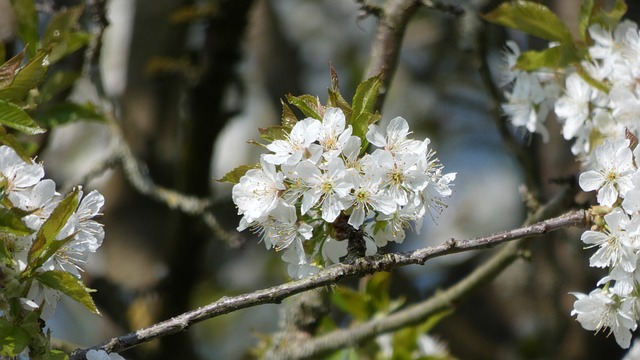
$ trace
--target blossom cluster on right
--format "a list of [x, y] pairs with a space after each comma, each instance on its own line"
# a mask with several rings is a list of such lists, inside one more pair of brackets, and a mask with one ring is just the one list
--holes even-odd
[[[419, 230], [422, 218], [428, 213], [441, 210], [443, 198], [451, 195], [451, 183], [455, 177], [454, 173], [444, 174], [442, 166], [429, 146], [430, 139], [416, 140], [411, 138], [407, 121], [400, 117], [393, 118], [385, 130], [371, 123], [364, 137], [355, 136], [353, 127], [348, 124], [343, 110], [337, 107], [319, 107], [321, 119], [309, 117], [296, 122], [285, 136], [266, 145], [270, 152], [261, 156], [259, 167], [247, 171], [233, 188], [232, 197], [242, 218], [238, 230], [251, 229], [260, 235], [267, 249], [273, 248], [283, 252], [282, 259], [287, 262], [289, 275], [296, 278], [313, 274], [320, 268], [332, 263], [337, 263], [347, 255], [349, 242], [359, 242], [365, 255], [372, 255], [389, 242], [403, 242], [406, 229], [414, 222]], [[365, 152], [365, 141], [371, 145], [373, 150], [370, 154]]]
[[[507, 43], [506, 59], [507, 67], [503, 80], [506, 90], [505, 97], [507, 101], [502, 107], [512, 124], [542, 135], [545, 142], [550, 136], [544, 122], [552, 112], [562, 125], [562, 137], [573, 142], [572, 151], [582, 163], [579, 185], [585, 191], [596, 191], [598, 206], [591, 211], [601, 215], [601, 221], [590, 230], [583, 233], [581, 239], [588, 249], [595, 249], [588, 265], [608, 269], [607, 273], [589, 294], [573, 293], [576, 299], [572, 313], [585, 329], [596, 331], [604, 330], [613, 333], [618, 344], [625, 349], [630, 346], [631, 332], [635, 330], [640, 319], [640, 169], [640, 149], [637, 145], [640, 127], [640, 32], [635, 22], [624, 20], [609, 28], [602, 24], [592, 24], [585, 32], [587, 47], [582, 60], [565, 67], [542, 67], [522, 70], [517, 64], [522, 60], [522, 53], [514, 42]], [[561, 53], [560, 46], [571, 46], [552, 41], [546, 54]]]

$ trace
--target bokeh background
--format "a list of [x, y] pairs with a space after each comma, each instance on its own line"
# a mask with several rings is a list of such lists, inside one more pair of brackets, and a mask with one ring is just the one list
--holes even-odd
[[[105, 32], [99, 67], [101, 84], [86, 78], [68, 95], [79, 101], [93, 101], [112, 108], [133, 151], [157, 184], [215, 201], [214, 212], [229, 236], [217, 235], [198, 218], [185, 215], [134, 190], [119, 167], [110, 168], [85, 186], [99, 189], [107, 199], [103, 219], [107, 236], [102, 248], [87, 264], [86, 279], [104, 316], [95, 316], [69, 301], [63, 301], [50, 325], [53, 336], [83, 346], [91, 345], [229, 295], [256, 290], [287, 281], [286, 268], [276, 252], [266, 250], [251, 233], [234, 234], [239, 219], [230, 200], [230, 186], [214, 181], [236, 166], [256, 162], [262, 149], [245, 142], [259, 137], [257, 129], [280, 121], [281, 101], [286, 94], [316, 94], [325, 103], [330, 82], [329, 66], [335, 67], [344, 97], [349, 99], [363, 77], [378, 20], [361, 12], [361, 3], [351, 0], [161, 0], [110, 0], [105, 3], [110, 24]], [[381, 123], [400, 115], [408, 120], [415, 138], [429, 137], [447, 172], [457, 172], [454, 191], [443, 213], [425, 220], [419, 235], [411, 234], [402, 246], [390, 247], [386, 251], [409, 250], [455, 239], [471, 238], [519, 226], [526, 217], [522, 170], [513, 155], [505, 148], [495, 123], [497, 103], [480, 77], [481, 56], [486, 56], [494, 81], [499, 81], [504, 41], [514, 39], [523, 48], [541, 48], [545, 43], [482, 22], [477, 15], [495, 7], [501, 1], [441, 1], [465, 9], [464, 17], [422, 7], [411, 20], [404, 37], [397, 70], [385, 101]], [[602, 275], [587, 267], [589, 253], [582, 250], [578, 231], [565, 231], [531, 243], [529, 261], [520, 260], [476, 294], [457, 304], [456, 311], [433, 330], [432, 334], [447, 343], [453, 355], [463, 359], [594, 359], [619, 358], [622, 353], [611, 338], [583, 330], [569, 314], [574, 300], [571, 291], [588, 292]], [[121, 354], [132, 359], [246, 359], [261, 337], [278, 330], [278, 313], [284, 305], [262, 305], [206, 321], [182, 333]], [[42, 156], [48, 176], [67, 189], [110, 155], [112, 139], [106, 124], [80, 123], [55, 129]], [[435, 259], [424, 266], [409, 266], [392, 273], [391, 296], [416, 302], [463, 277], [490, 255], [493, 249]], [[553, 119], [547, 120], [552, 136], [548, 145], [521, 129], [511, 130], [535, 160], [542, 199], [549, 199], [561, 189], [554, 180], [574, 177], [579, 170]], [[545, 2], [575, 30], [580, 0], [558, 0]], [[9, 43], [15, 35], [8, 0], [0, 0], [0, 36]], [[77, 2], [48, 0], [38, 1], [39, 7], [57, 9]], [[636, 1], [629, 1], [629, 19], [640, 20]], [[584, 205], [589, 201], [588, 195], [576, 199]], [[107, 103], [95, 86], [103, 88]]]

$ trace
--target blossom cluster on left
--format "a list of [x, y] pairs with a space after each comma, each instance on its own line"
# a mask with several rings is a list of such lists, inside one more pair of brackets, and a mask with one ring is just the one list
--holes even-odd
[[85, 287], [80, 279], [80, 274], [89, 254], [94, 252], [101, 246], [104, 236], [103, 225], [94, 220], [104, 203], [104, 197], [96, 190], [86, 193], [79, 186], [66, 196], [58, 194], [54, 180], [44, 179], [44, 170], [42, 164], [22, 159], [13, 148], [2, 145], [0, 149], [0, 282], [2, 286], [0, 293], [0, 332], [11, 336], [3, 341], [4, 349], [11, 348], [10, 355], [24, 354], [36, 359], [40, 352], [48, 352], [47, 335], [42, 334], [39, 319], [46, 320], [51, 316], [61, 295], [65, 294], [97, 313], [96, 308], [89, 294], [90, 290]]

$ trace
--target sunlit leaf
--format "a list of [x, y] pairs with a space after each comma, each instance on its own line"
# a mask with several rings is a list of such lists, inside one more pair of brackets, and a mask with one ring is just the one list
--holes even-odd
[[602, 1], [597, 1], [594, 5], [591, 13], [591, 17], [590, 24], [598, 24], [607, 29], [612, 29], [619, 24], [620, 21], [627, 11], [627, 6], [624, 0], [617, 0], [613, 6], [610, 11], [606, 11], [604, 7], [605, 7]]
[[290, 129], [282, 126], [277, 125], [273, 125], [267, 128], [259, 128], [260, 137], [265, 140], [269, 142], [276, 140], [280, 140], [285, 139], [288, 134], [290, 133]]
[[33, 0], [11, 0], [12, 6], [15, 12], [18, 24], [18, 36], [27, 47], [27, 54], [29, 58], [33, 58], [35, 56], [38, 42], [38, 15]]
[[281, 121], [281, 125], [286, 128], [291, 129], [298, 121], [297, 117], [295, 115], [292, 110], [285, 102], [281, 100], [281, 104], [283, 109], [282, 112]]
[[66, 9], [55, 14], [45, 29], [41, 42], [43, 47], [54, 46], [50, 58], [51, 63], [55, 63], [63, 57], [79, 49], [89, 43], [91, 36], [89, 33], [75, 29], [78, 25], [78, 21], [83, 11], [83, 6], [78, 6]]
[[240, 182], [240, 178], [245, 175], [248, 170], [259, 168], [258, 164], [254, 165], [242, 165], [237, 167], [216, 181], [220, 182], [226, 182], [236, 184]]
[[517, 1], [504, 2], [493, 11], [482, 16], [487, 21], [521, 31], [546, 40], [559, 42], [563, 44], [572, 43], [572, 38], [571, 33], [563, 21], [558, 18], [548, 7], [536, 2], [519, 0]]
[[13, 128], [29, 135], [37, 134], [45, 132], [45, 130], [39, 127], [29, 115], [19, 107], [7, 101], [0, 100], [0, 124]]
[[533, 50], [524, 52], [517, 60], [516, 67], [519, 69], [527, 71], [532, 71], [541, 68], [560, 69], [565, 68], [570, 65], [579, 62], [580, 58], [578, 53], [573, 44], [566, 44], [553, 47], [538, 51]]
[[36, 56], [19, 69], [10, 85], [0, 90], [0, 99], [7, 100], [21, 100], [25, 98], [30, 90], [40, 85], [46, 77], [49, 64], [48, 55], [51, 50], [47, 50], [39, 51]]
[[28, 345], [31, 338], [27, 331], [19, 327], [12, 324], [4, 318], [0, 318], [0, 355], [10, 357], [18, 356], [26, 347]]
[[16, 74], [17, 70], [20, 66], [24, 57], [26, 49], [23, 50], [7, 61], [0, 66], [0, 90], [5, 88], [11, 84]]
[[578, 30], [580, 37], [583, 41], [587, 41], [587, 31], [591, 21], [591, 15], [594, 4], [594, 0], [583, 0], [580, 10], [580, 13], [578, 26]]
[[36, 274], [36, 279], [46, 286], [50, 288], [58, 290], [83, 305], [92, 312], [99, 315], [99, 311], [89, 293], [94, 291], [84, 286], [84, 284], [77, 278], [68, 272], [59, 270], [53, 270]]
[[299, 109], [305, 116], [320, 120], [322, 120], [322, 116], [320, 116], [321, 110], [320, 108], [321, 106], [318, 99], [310, 95], [294, 96], [290, 94], [285, 96], [289, 103]]
[[379, 89], [382, 79], [382, 73], [379, 74], [364, 81], [358, 85], [352, 101], [352, 111], [348, 122], [353, 128], [353, 135], [361, 138], [362, 142], [362, 147], [365, 148], [368, 143], [365, 136], [368, 130], [368, 126], [376, 120], [376, 116], [372, 113], [379, 93]]
[[39, 230], [33, 243], [29, 251], [28, 258], [29, 265], [37, 264], [41, 264], [48, 259], [42, 257], [43, 254], [48, 253], [47, 250], [56, 240], [58, 234], [66, 224], [69, 218], [77, 208], [79, 199], [79, 189], [77, 187], [58, 204], [49, 217], [43, 224]]
[[338, 76], [332, 64], [330, 67], [331, 79], [331, 86], [328, 90], [328, 102], [327, 106], [336, 107], [341, 109], [345, 115], [346, 119], [350, 119], [352, 110], [350, 105], [348, 103], [343, 97], [340, 92], [339, 85], [339, 81]]

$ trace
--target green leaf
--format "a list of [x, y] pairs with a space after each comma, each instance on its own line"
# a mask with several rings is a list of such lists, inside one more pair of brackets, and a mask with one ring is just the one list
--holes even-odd
[[598, 24], [607, 29], [613, 29], [618, 25], [620, 21], [627, 11], [627, 6], [624, 0], [617, 0], [609, 12], [604, 9], [604, 5], [601, 1], [597, 1], [593, 7], [591, 12], [591, 16], [590, 25], [594, 24]]
[[48, 48], [47, 50], [41, 51], [24, 66], [18, 70], [11, 84], [0, 91], [0, 99], [9, 100], [21, 100], [26, 97], [30, 90], [40, 85], [45, 78], [47, 74], [49, 63], [48, 56], [50, 51]]
[[322, 120], [322, 116], [318, 115], [321, 113], [321, 106], [317, 98], [309, 95], [294, 96], [288, 93], [286, 96], [287, 101], [292, 105], [298, 108], [305, 116], [313, 118], [318, 120]]
[[65, 352], [58, 350], [57, 350], [53, 349], [55, 350], [50, 350], [48, 359], [51, 360], [67, 360], [70, 358], [69, 357]]
[[363, 321], [369, 318], [371, 314], [369, 307], [369, 303], [367, 300], [367, 295], [357, 291], [355, 291], [346, 287], [339, 287], [332, 295], [332, 302], [339, 308], [353, 317], [358, 320]]
[[55, 246], [56, 237], [60, 231], [66, 224], [69, 218], [77, 208], [79, 200], [79, 189], [75, 188], [72, 192], [63, 199], [56, 207], [51, 214], [38, 231], [36, 238], [29, 251], [28, 258], [29, 267], [32, 269], [37, 267], [46, 261], [49, 258], [42, 255], [48, 255], [49, 257], [54, 254], [47, 251], [51, 246]]
[[283, 126], [276, 125], [272, 125], [267, 128], [259, 128], [260, 137], [265, 140], [269, 142], [273, 142], [275, 140], [280, 140], [285, 139], [290, 132], [290, 128], [287, 128]]
[[283, 108], [281, 120], [281, 125], [286, 128], [291, 129], [298, 121], [297, 117], [295, 115], [291, 109], [285, 102], [281, 100], [282, 108]]
[[47, 26], [43, 34], [41, 43], [44, 48], [53, 45], [50, 61], [54, 63], [62, 58], [86, 45], [91, 40], [91, 35], [83, 31], [75, 31], [74, 28], [78, 25], [78, 21], [83, 11], [83, 6], [77, 6], [56, 13]]
[[379, 74], [364, 81], [358, 85], [352, 101], [352, 110], [351, 115], [347, 120], [347, 124], [353, 126], [353, 135], [361, 138], [362, 142], [362, 148], [366, 148], [368, 142], [366, 139], [366, 135], [369, 125], [377, 120], [377, 114], [372, 113], [378, 96], [382, 78], [382, 73]]
[[1, 90], [7, 87], [12, 83], [18, 69], [22, 63], [25, 53], [25, 48], [19, 53], [14, 56], [14, 57], [3, 63], [0, 67], [0, 90]]
[[328, 104], [327, 106], [340, 108], [343, 112], [346, 118], [350, 120], [352, 111], [351, 107], [341, 94], [339, 88], [339, 80], [336, 72], [332, 64], [330, 66], [331, 82], [331, 86], [328, 90]]
[[518, 0], [511, 2], [504, 2], [493, 11], [482, 16], [486, 21], [521, 31], [549, 41], [557, 41], [563, 44], [567, 44], [572, 42], [572, 37], [570, 32], [566, 25], [549, 9], [544, 5], [531, 1]]
[[49, 128], [83, 120], [85, 121], [90, 120], [103, 122], [105, 119], [103, 115], [95, 105], [91, 103], [79, 104], [68, 102], [63, 102], [61, 103], [57, 103], [43, 112], [36, 114], [37, 120], [45, 126]]
[[18, 26], [18, 36], [27, 47], [27, 53], [29, 58], [33, 58], [36, 52], [38, 40], [38, 15], [33, 0], [12, 0], [11, 3], [16, 15]]
[[364, 113], [372, 113], [379, 93], [379, 89], [382, 81], [382, 73], [379, 74], [363, 81], [358, 85], [352, 101], [352, 106], [353, 116], [356, 117]]
[[94, 302], [89, 293], [95, 291], [88, 288], [77, 278], [66, 271], [55, 270], [54, 270], [36, 274], [36, 279], [46, 286], [50, 288], [58, 290], [83, 305], [92, 312], [96, 314], [100, 314]]
[[13, 128], [29, 135], [37, 134], [45, 132], [45, 129], [40, 128], [30, 116], [18, 106], [6, 101], [0, 100], [0, 124]]
[[0, 355], [11, 357], [18, 356], [27, 346], [30, 340], [30, 336], [28, 332], [18, 326], [12, 324], [4, 318], [0, 318]]
[[610, 89], [610, 86], [594, 78], [581, 66], [577, 66], [576, 68], [576, 72], [580, 75], [580, 77], [593, 87], [605, 93], [609, 93]]
[[256, 169], [260, 167], [259, 163], [254, 165], [242, 165], [237, 167], [216, 181], [220, 182], [226, 182], [236, 184], [240, 182], [240, 178], [246, 174], [246, 172], [252, 169]]
[[47, 102], [60, 93], [67, 90], [72, 87], [79, 78], [81, 74], [76, 71], [64, 71], [60, 70], [49, 76], [39, 89], [40, 96], [38, 100], [41, 103]]
[[587, 38], [588, 27], [590, 26], [592, 10], [594, 5], [594, 0], [583, 0], [580, 10], [580, 13], [578, 27], [579, 34], [581, 39], [586, 42]]
[[22, 160], [29, 164], [34, 163], [29, 154], [15, 136], [6, 132], [5, 128], [2, 126], [0, 126], [0, 143], [1, 143], [10, 147], [15, 151]]
[[553, 47], [538, 51], [527, 51], [521, 54], [516, 63], [516, 68], [527, 71], [532, 71], [544, 67], [552, 69], [560, 69], [565, 68], [580, 61], [580, 58], [578, 52], [572, 44], [566, 44]]
[[21, 216], [17, 214], [13, 211], [9, 209], [4, 208], [0, 208], [0, 233], [9, 233], [18, 236], [27, 236], [34, 232], [23, 223]]

